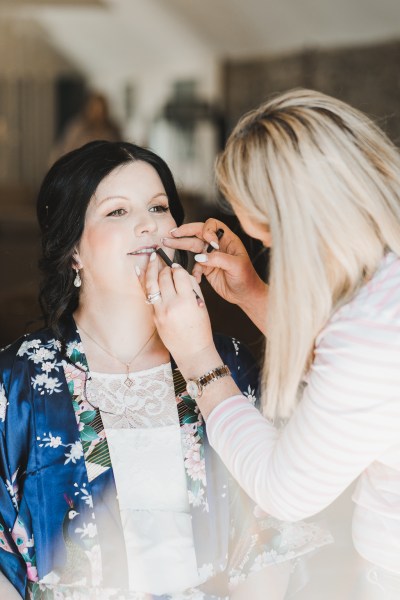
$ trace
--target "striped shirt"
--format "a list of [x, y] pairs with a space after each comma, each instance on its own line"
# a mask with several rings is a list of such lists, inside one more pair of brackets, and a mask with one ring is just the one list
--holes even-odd
[[285, 427], [280, 432], [241, 396], [229, 397], [213, 410], [206, 423], [210, 442], [247, 493], [267, 512], [282, 520], [294, 521], [308, 517], [322, 510], [337, 498], [353, 480], [359, 478], [354, 495], [353, 540], [357, 551], [366, 559], [393, 572], [400, 573], [400, 259], [390, 252], [384, 258], [373, 278], [358, 292], [354, 299], [336, 312], [316, 340], [315, 358], [307, 379], [307, 384], [301, 402]]

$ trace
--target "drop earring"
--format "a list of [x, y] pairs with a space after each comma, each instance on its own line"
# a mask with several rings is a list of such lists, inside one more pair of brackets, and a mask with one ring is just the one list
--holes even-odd
[[81, 287], [82, 281], [80, 276], [79, 269], [77, 268], [73, 269], [76, 271], [76, 275], [73, 284], [74, 282], [74, 286], [78, 288]]

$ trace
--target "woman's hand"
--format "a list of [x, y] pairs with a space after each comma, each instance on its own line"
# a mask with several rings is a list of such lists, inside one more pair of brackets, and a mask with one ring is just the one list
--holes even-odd
[[208, 370], [214, 368], [220, 364], [221, 360], [214, 345], [209, 316], [204, 302], [195, 296], [201, 296], [200, 288], [194, 278], [178, 265], [174, 268], [165, 267], [159, 272], [160, 259], [157, 254], [153, 252], [145, 276], [145, 288], [147, 296], [157, 294], [158, 290], [162, 293], [153, 304], [155, 323], [161, 339], [172, 355], [185, 378], [199, 376]]
[[[242, 242], [225, 224], [216, 219], [209, 219], [204, 223], [191, 223], [172, 230], [171, 237], [163, 239], [163, 244], [170, 248], [186, 250], [196, 253], [196, 263], [193, 269], [193, 275], [199, 284], [203, 273], [210, 284], [219, 295], [229, 302], [236, 304], [242, 308], [259, 328], [265, 333], [265, 324], [267, 297], [268, 288], [258, 275]], [[208, 254], [206, 248], [211, 243], [220, 247]], [[224, 233], [219, 241], [216, 233], [218, 229], [222, 229]]]

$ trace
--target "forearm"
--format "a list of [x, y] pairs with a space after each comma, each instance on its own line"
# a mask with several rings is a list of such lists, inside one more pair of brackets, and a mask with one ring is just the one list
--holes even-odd
[[264, 511], [281, 520], [295, 521], [309, 517], [321, 511], [340, 495], [368, 466], [388, 449], [398, 442], [399, 404], [392, 388], [390, 400], [372, 403], [369, 395], [354, 402], [354, 389], [340, 395], [335, 387], [316, 391], [310, 381], [304, 397], [286, 427], [280, 433], [243, 397], [228, 399], [215, 408], [206, 421], [209, 441], [238, 482]]
[[266, 326], [268, 302], [268, 296], [269, 286], [260, 279], [258, 279], [257, 283], [244, 297], [242, 301], [238, 303], [238, 305], [258, 328], [266, 336]]
[[[196, 399], [197, 403], [204, 418], [206, 419], [212, 410], [221, 402], [227, 398], [241, 393], [233, 378], [229, 376], [226, 376], [213, 382], [204, 388], [201, 396]], [[196, 379], [211, 370], [223, 364], [223, 361], [214, 345], [201, 353], [190, 356], [188, 355], [177, 361], [178, 366], [185, 380], [190, 379]]]
[[[302, 402], [282, 434], [255, 409], [243, 395], [231, 377], [224, 377], [206, 386], [197, 402], [206, 421], [209, 441], [240, 485], [266, 512], [280, 519], [294, 521], [311, 516], [325, 507], [364, 469], [376, 451], [371, 443], [371, 431], [367, 432], [366, 445], [360, 444], [356, 449], [351, 434], [353, 425], [349, 423], [347, 435], [343, 440], [343, 463], [339, 469], [337, 463], [337, 435], [331, 435], [335, 428], [342, 431], [345, 420], [357, 419], [358, 412], [351, 412], [351, 398], [345, 397], [343, 410], [333, 414], [330, 402], [326, 406], [322, 395], [322, 406], [318, 406], [319, 395]], [[197, 351], [190, 354], [190, 346], [181, 344], [174, 357], [185, 379], [196, 379], [224, 363], [213, 343], [206, 343]], [[354, 459], [354, 464], [345, 465], [349, 455]], [[327, 390], [332, 392], [330, 378], [327, 384]], [[312, 387], [310, 379], [307, 395]], [[337, 468], [337, 477], [332, 475]]]

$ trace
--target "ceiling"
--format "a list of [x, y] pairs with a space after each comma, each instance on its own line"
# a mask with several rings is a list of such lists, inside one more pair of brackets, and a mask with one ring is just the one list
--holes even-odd
[[[0, 0], [0, 6], [24, 7], [31, 6], [60, 9], [65, 12], [86, 7], [96, 9], [103, 6], [106, 11], [112, 40], [114, 35], [111, 31], [111, 24], [123, 14], [126, 25], [131, 25], [133, 34], [146, 30], [150, 42], [157, 48], [159, 39], [164, 44], [165, 15], [184, 25], [220, 56], [239, 56], [279, 52], [306, 46], [346, 44], [353, 44], [398, 37], [400, 33], [400, 0], [311, 0], [120, 0]], [[176, 38], [170, 38], [169, 43], [180, 43]], [[150, 13], [152, 21], [147, 20]]]
[[[222, 55], [237, 56], [280, 52], [302, 47], [344, 44], [356, 44], [400, 36], [400, 0], [307, 0], [203, 0], [199, 2], [192, 0], [168, 0], [168, 7], [183, 17]], [[162, 4], [165, 0], [157, 0], [158, 4]]]
[[14, 9], [19, 7], [30, 6], [52, 6], [56, 7], [65, 6], [85, 6], [104, 5], [103, 0], [0, 0], [0, 6], [12, 6]]
[[169, 83], [179, 78], [192, 77], [203, 82], [205, 90], [217, 90], [218, 66], [224, 60], [280, 54], [306, 48], [360, 45], [400, 38], [400, 0], [101, 0], [0, 0], [0, 16], [10, 13], [35, 19], [43, 29], [57, 50], [91, 78], [98, 87], [106, 85], [108, 94], [131, 80], [143, 96], [142, 107], [151, 106], [156, 95], [166, 95]]

